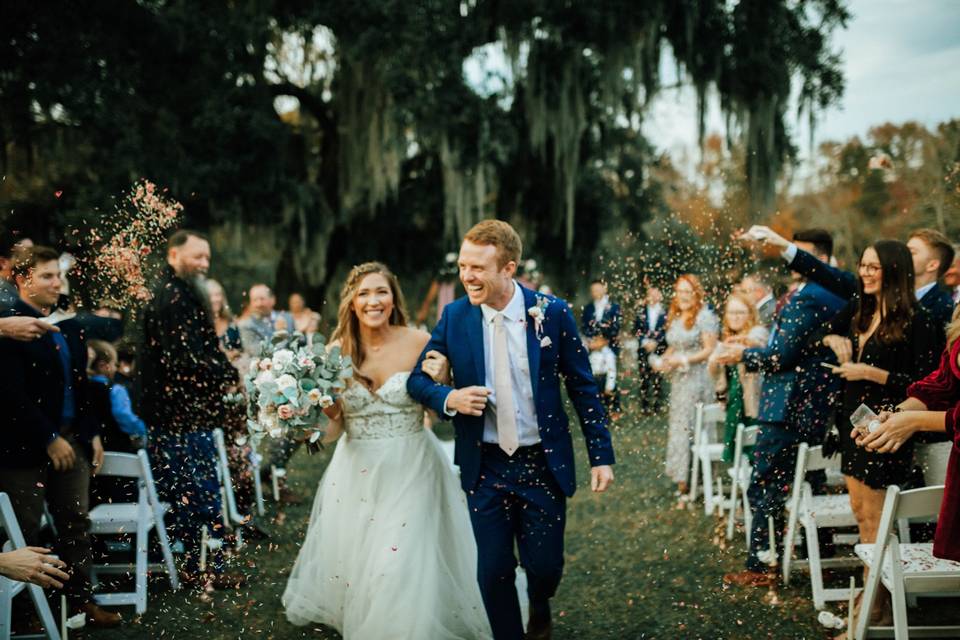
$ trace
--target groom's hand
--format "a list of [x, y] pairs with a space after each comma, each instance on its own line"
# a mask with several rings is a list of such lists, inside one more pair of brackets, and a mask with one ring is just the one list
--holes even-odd
[[487, 398], [491, 390], [481, 386], [472, 386], [454, 390], [447, 396], [446, 407], [447, 411], [455, 411], [464, 415], [477, 416], [482, 416], [487, 403]]
[[607, 465], [596, 466], [591, 468], [591, 491], [599, 493], [603, 492], [614, 482], [614, 475], [611, 466]]

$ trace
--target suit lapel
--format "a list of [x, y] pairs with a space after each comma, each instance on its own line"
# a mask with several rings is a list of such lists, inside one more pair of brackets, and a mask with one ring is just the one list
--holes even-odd
[[476, 384], [481, 386], [485, 384], [485, 359], [483, 325], [483, 317], [482, 312], [479, 306], [470, 305], [468, 313], [468, 319], [466, 323], [467, 335], [467, 342], [470, 347], [476, 370], [477, 376], [477, 380]]
[[531, 307], [536, 306], [536, 294], [533, 292], [521, 286], [524, 297], [524, 310], [526, 325], [527, 345], [531, 384], [535, 404], [538, 397], [538, 387], [541, 350], [539, 339], [536, 334], [535, 323], [527, 312]]

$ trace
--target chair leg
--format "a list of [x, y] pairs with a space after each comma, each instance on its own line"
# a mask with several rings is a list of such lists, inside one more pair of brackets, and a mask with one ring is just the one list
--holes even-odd
[[749, 503], [749, 499], [746, 490], [741, 486], [741, 492], [743, 495], [743, 507], [745, 531], [746, 546], [749, 548], [751, 543], [752, 513]]
[[[866, 640], [870, 614], [879, 586], [882, 569], [883, 560], [881, 558], [879, 562], [872, 562], [875, 566], [870, 569], [867, 578], [860, 606], [859, 614], [856, 621], [856, 627], [855, 640]], [[876, 554], [873, 554], [873, 559], [876, 560]], [[879, 541], [874, 544], [880, 544]]]
[[908, 613], [902, 582], [898, 582], [894, 587], [891, 594], [894, 623], [894, 637], [898, 640], [906, 640], [909, 638]]
[[702, 469], [703, 481], [704, 505], [704, 512], [706, 516], [710, 516], [713, 511], [715, 497], [713, 490], [712, 465], [708, 452], [704, 451], [700, 455], [700, 461]]
[[815, 520], [807, 520], [802, 523], [804, 528], [808, 555], [811, 584], [813, 593], [814, 605], [817, 610], [822, 610], [825, 606], [825, 599], [820, 552], [818, 531]]
[[726, 539], [731, 540], [733, 536], [735, 524], [738, 495], [737, 491], [738, 487], [737, 475], [739, 472], [739, 468], [735, 467], [735, 472], [733, 481], [731, 482], [730, 501], [728, 516], [727, 520]]
[[[265, 512], [264, 507], [264, 500], [262, 482], [260, 475], [260, 470], [259, 465], [253, 464], [251, 467], [251, 471], [253, 475], [255, 498], [257, 513], [259, 516], [263, 516]], [[253, 455], [258, 455], [254, 453]]]
[[790, 579], [794, 548], [798, 515], [798, 505], [794, 505], [790, 512], [786, 534], [784, 541], [784, 548], [782, 562], [782, 578], [785, 586], [790, 585]]
[[171, 589], [175, 591], [179, 589], [180, 585], [169, 540], [163, 519], [160, 517], [155, 519], [154, 528], [157, 534], [161, 547], [167, 571]]
[[146, 522], [142, 520], [139, 524], [136, 539], [136, 564], [135, 585], [136, 601], [135, 605], [137, 614], [143, 614], [147, 608], [147, 586], [148, 550], [149, 530]]
[[271, 464], [271, 477], [273, 497], [274, 502], [279, 502], [280, 497], [279, 490], [279, 477], [277, 471], [277, 467]]
[[10, 640], [11, 634], [12, 601], [13, 597], [13, 582], [7, 578], [0, 576], [0, 640]]
[[28, 590], [39, 618], [46, 631], [48, 640], [60, 640], [60, 635], [59, 628], [54, 618], [48, 602], [42, 588], [36, 585], [27, 585]]

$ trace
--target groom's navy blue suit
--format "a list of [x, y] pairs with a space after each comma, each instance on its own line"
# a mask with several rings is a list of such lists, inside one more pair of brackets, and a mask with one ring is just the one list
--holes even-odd
[[[453, 417], [456, 434], [455, 461], [459, 466], [478, 548], [478, 581], [494, 635], [497, 640], [523, 639], [519, 603], [514, 583], [516, 563], [513, 550], [515, 540], [528, 578], [528, 595], [533, 606], [544, 605], [554, 595], [562, 574], [566, 498], [575, 492], [574, 457], [572, 439], [561, 396], [560, 375], [564, 378], [568, 395], [579, 416], [592, 467], [615, 463], [605, 411], [573, 316], [566, 301], [522, 289], [526, 310], [537, 305], [538, 297], [548, 300], [539, 336], [529, 315], [526, 330], [529, 369], [541, 442], [507, 455], [495, 444], [483, 443], [484, 417], [459, 414]], [[453, 388], [436, 383], [421, 370], [425, 353], [433, 349], [448, 357], [457, 388], [486, 385], [482, 310], [463, 297], [445, 307], [443, 314], [407, 383], [410, 396], [444, 416], [446, 398]]]

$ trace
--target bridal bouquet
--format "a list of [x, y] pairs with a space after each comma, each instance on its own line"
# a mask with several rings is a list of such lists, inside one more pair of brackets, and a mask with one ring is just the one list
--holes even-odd
[[251, 360], [244, 382], [249, 401], [247, 405], [248, 430], [255, 445], [266, 435], [276, 438], [283, 436], [291, 429], [300, 429], [309, 434], [309, 443], [315, 443], [322, 438], [328, 420], [322, 409], [332, 405], [353, 373], [351, 357], [342, 355], [338, 346], [326, 351], [323, 337], [315, 334], [312, 344], [307, 345], [304, 336], [299, 333], [290, 334], [281, 331], [276, 333], [270, 343], [262, 344], [260, 357]]

